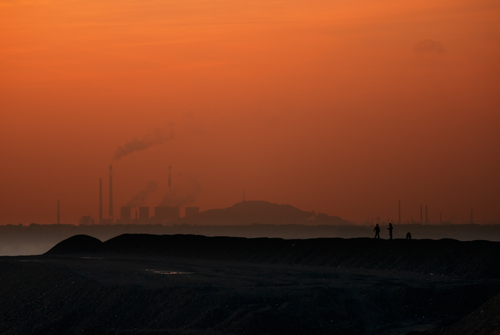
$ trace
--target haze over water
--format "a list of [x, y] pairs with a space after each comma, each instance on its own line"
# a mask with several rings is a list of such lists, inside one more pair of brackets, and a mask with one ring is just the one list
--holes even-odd
[[[61, 203], [61, 223], [77, 223], [82, 214], [98, 218], [99, 177], [103, 179], [105, 216], [107, 212], [108, 165], [113, 164], [115, 217], [120, 207], [137, 198], [141, 205], [152, 207], [175, 200], [204, 209], [228, 207], [241, 200], [244, 191], [248, 200], [264, 200], [340, 217], [353, 222], [364, 222], [368, 217], [397, 220], [399, 200], [402, 207], [402, 221], [420, 220], [420, 205], [428, 205], [430, 222], [448, 221], [468, 224], [472, 208], [475, 223], [498, 223], [500, 219], [500, 136], [498, 130], [500, 123], [500, 2], [491, 0], [445, 1], [256, 1], [58, 1], [0, 1], [0, 112], [3, 127], [0, 133], [0, 224], [56, 223], [57, 198]], [[172, 165], [172, 187], [168, 187], [167, 167]]]

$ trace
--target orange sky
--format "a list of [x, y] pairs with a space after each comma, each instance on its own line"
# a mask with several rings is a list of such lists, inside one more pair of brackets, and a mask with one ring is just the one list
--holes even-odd
[[[439, 221], [439, 212], [456, 223], [469, 222], [471, 207], [477, 222], [500, 222], [500, 3], [496, 0], [401, 1], [397, 0], [285, 1], [191, 1], [0, 0], [0, 112], [2, 128], [0, 135], [0, 224], [55, 223], [57, 199], [61, 199], [61, 222], [75, 224], [82, 215], [98, 216], [98, 178], [103, 177], [107, 215], [107, 165], [114, 164], [115, 213], [150, 182], [156, 182], [159, 188], [148, 197], [143, 205], [158, 206], [166, 189], [168, 165], [173, 167], [173, 185], [185, 192], [197, 182], [201, 188], [194, 204], [202, 210], [227, 207], [241, 200], [244, 189], [248, 200], [267, 200], [334, 215], [359, 223], [375, 216], [397, 220], [397, 202], [402, 201], [402, 220], [419, 219], [420, 204], [428, 204], [430, 220]], [[114, 160], [116, 149], [131, 141], [163, 138], [163, 142]]]

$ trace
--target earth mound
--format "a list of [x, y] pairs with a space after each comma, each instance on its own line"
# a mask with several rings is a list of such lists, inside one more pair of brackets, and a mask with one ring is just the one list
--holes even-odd
[[49, 250], [46, 254], [50, 255], [61, 254], [69, 254], [92, 253], [97, 253], [103, 251], [103, 242], [96, 238], [86, 235], [76, 235], [62, 241]]
[[330, 238], [295, 240], [287, 240], [276, 238], [209, 237], [198, 235], [169, 235], [123, 234], [103, 243], [90, 237], [76, 236], [62, 242], [49, 251], [48, 254], [87, 253], [103, 252], [108, 254], [151, 255], [207, 260], [238, 261], [236, 262], [299, 265], [354, 268], [376, 270], [405, 271], [428, 274], [461, 276], [471, 278], [500, 278], [500, 243], [485, 241], [462, 242], [448, 239], [438, 240], [406, 240], [402, 239], [390, 240], [359, 238], [352, 239]]
[[103, 242], [84, 235], [75, 236], [60, 243], [44, 256], [0, 257], [0, 299], [5, 303], [0, 305], [0, 334], [234, 334], [333, 334], [386, 335], [407, 334], [498, 334], [500, 259], [500, 244], [485, 241], [463, 242], [452, 240], [427, 240], [326, 239], [292, 240], [261, 238], [208, 237], [197, 235], [164, 235], [124, 234]]

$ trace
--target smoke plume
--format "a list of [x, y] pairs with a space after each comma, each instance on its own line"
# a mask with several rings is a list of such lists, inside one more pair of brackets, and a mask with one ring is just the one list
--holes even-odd
[[177, 182], [173, 182], [173, 185], [167, 189], [161, 201], [160, 206], [184, 206], [192, 204], [196, 201], [197, 197], [201, 190], [201, 187], [198, 181], [192, 176], [188, 174], [184, 173], [179, 176], [175, 177], [181, 181]]
[[153, 133], [146, 135], [142, 140], [134, 139], [117, 148], [117, 150], [114, 155], [114, 159], [117, 160], [134, 152], [144, 150], [154, 145], [161, 144], [166, 141], [172, 139], [174, 136], [173, 125], [169, 125], [168, 130], [163, 130], [159, 128], [155, 129]]
[[155, 191], [156, 191], [158, 187], [157, 183], [153, 182], [149, 182], [146, 186], [145, 189], [141, 190], [140, 192], [133, 196], [131, 200], [126, 204], [126, 206], [131, 207], [137, 207], [143, 205], [145, 202], [147, 197]]

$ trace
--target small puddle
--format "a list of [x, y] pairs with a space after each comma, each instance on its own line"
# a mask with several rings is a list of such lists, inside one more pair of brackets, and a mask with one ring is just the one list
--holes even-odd
[[193, 274], [193, 272], [172, 271], [161, 270], [151, 269], [147, 269], [144, 271], [151, 272], [156, 274], [167, 275], [186, 275]]

